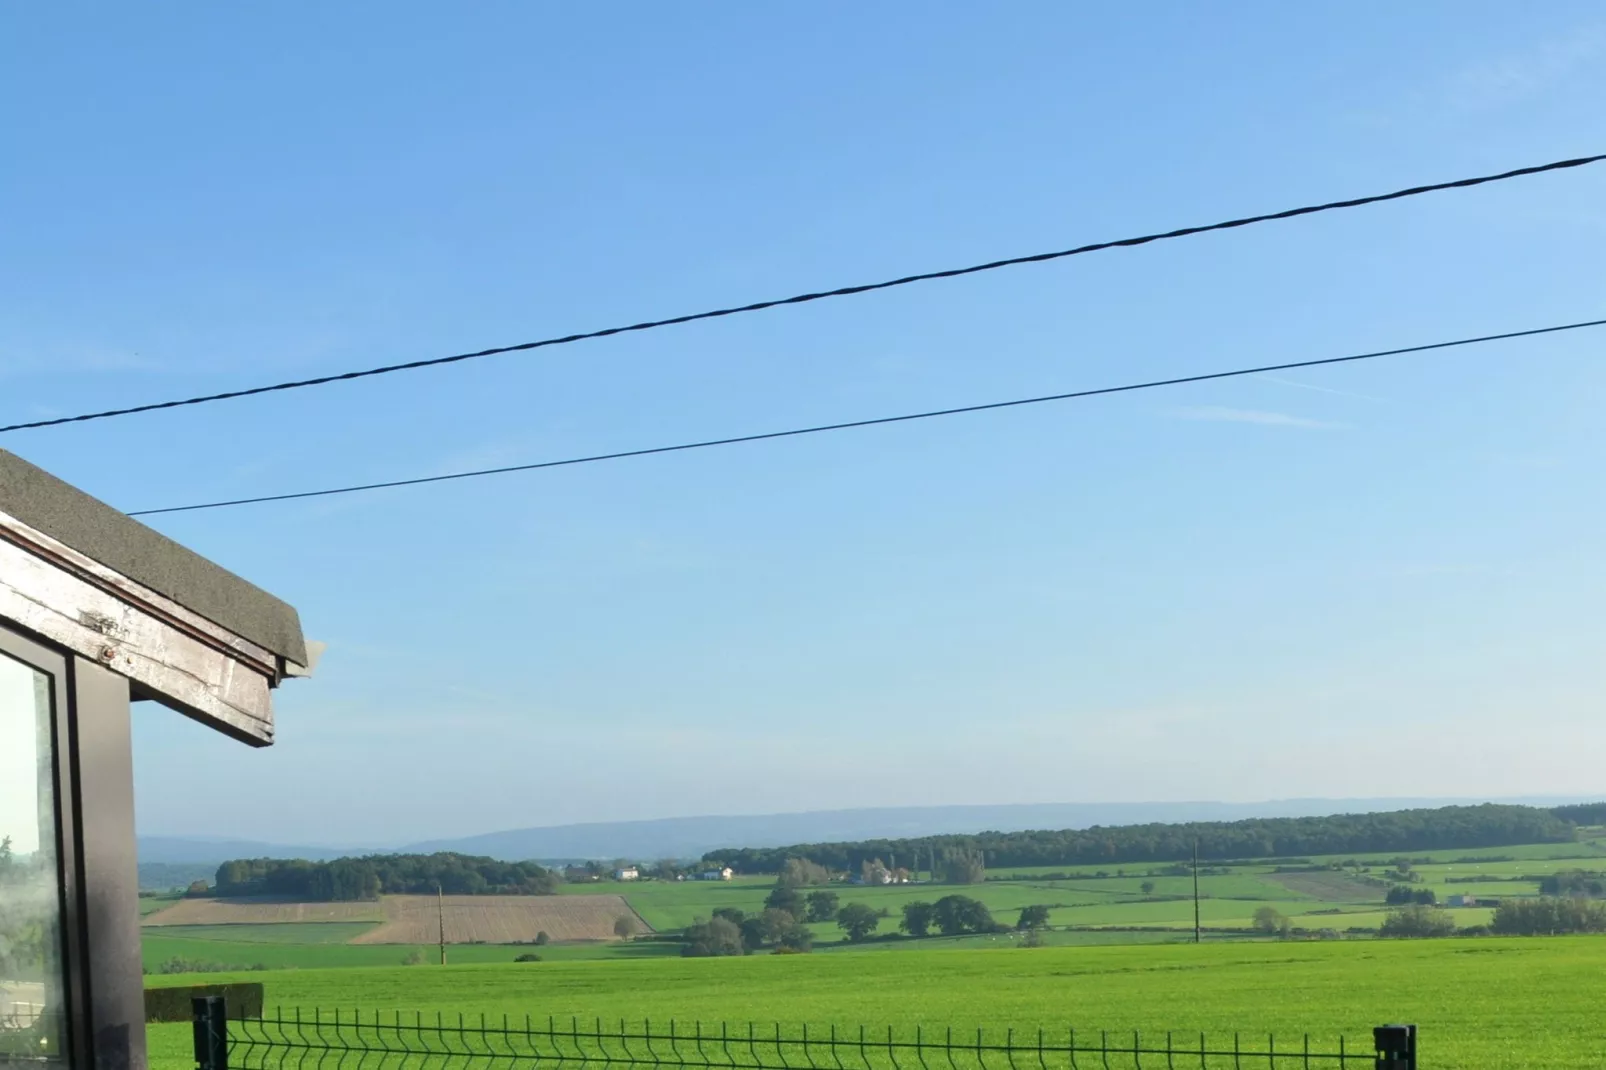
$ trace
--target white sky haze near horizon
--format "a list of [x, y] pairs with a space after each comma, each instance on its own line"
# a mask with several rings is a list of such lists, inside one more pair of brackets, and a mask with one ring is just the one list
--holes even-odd
[[[1598, 331], [801, 439], [320, 500], [152, 518], [154, 526], [293, 603], [327, 651], [316, 677], [280, 690], [278, 744], [254, 752], [148, 703], [135, 709], [140, 831], [318, 843], [396, 842], [578, 821], [957, 803], [1603, 793], [1606, 373]], [[1229, 8], [923, 5], [586, 10], [495, 2], [464, 9], [407, 2], [285, 7], [17, 8], [0, 45], [0, 115], [16, 165], [1, 172], [0, 424], [417, 359], [1606, 151], [1606, 14], [1590, 3], [1363, 6], [1244, 4]], [[528, 462], [1356, 352], [1606, 316], [1606, 164], [1554, 175], [771, 312], [243, 401], [0, 436], [0, 444], [125, 509]]]

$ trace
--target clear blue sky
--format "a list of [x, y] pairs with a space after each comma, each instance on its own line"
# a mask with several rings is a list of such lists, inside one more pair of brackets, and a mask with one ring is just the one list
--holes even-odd
[[[1376, 364], [372, 495], [158, 518], [158, 527], [293, 602], [329, 651], [316, 679], [279, 692], [280, 743], [252, 752], [155, 707], [136, 713], [138, 817], [142, 831], [372, 844], [566, 821], [896, 804], [1604, 791], [1603, 336], [1578, 335]], [[551, 6], [385, 4], [12, 9], [1, 43], [0, 423], [448, 353], [1606, 150], [1606, 19], [1595, 4], [1113, 5]], [[2, 444], [125, 509], [544, 459], [1427, 341], [1605, 315], [1606, 168], [356, 384], [4, 437]]]

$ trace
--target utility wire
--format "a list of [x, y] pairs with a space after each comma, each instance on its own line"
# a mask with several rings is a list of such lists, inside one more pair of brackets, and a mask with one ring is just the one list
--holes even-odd
[[639, 457], [793, 437], [1100, 396], [1283, 371], [1372, 360], [1382, 358], [1569, 331], [1606, 325], [1606, 319], [1592, 320], [1335, 357], [1267, 365], [996, 402], [729, 437], [526, 464], [315, 490], [132, 511], [128, 516], [147, 516], [330, 496]]
[[1336, 210], [1354, 208], [1436, 192], [1471, 187], [1549, 172], [1579, 167], [1606, 160], [1606, 153], [1504, 171], [1500, 173], [1407, 188], [1388, 193], [1318, 204], [1116, 240], [1093, 243], [1062, 250], [996, 260], [965, 267], [914, 274], [879, 282], [850, 286], [672, 317], [470, 352], [243, 389], [70, 416], [0, 426], [0, 433], [77, 423], [241, 398], [462, 362], [490, 356], [556, 346], [829, 299], [872, 292], [939, 279], [955, 278], [1015, 266], [1047, 262], [1116, 248], [1135, 247], [1156, 242]]

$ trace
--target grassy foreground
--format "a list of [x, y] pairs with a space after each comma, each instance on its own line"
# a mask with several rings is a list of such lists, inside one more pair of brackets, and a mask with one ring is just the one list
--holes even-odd
[[[837, 1025], [1050, 1028], [1268, 1033], [1368, 1041], [1371, 1026], [1400, 1020], [1420, 1025], [1423, 1066], [1437, 1070], [1579, 1070], [1601, 1066], [1600, 979], [1606, 967], [1606, 939], [1578, 938], [1276, 943], [1054, 948], [896, 956], [854, 953], [696, 960], [661, 960], [274, 971], [236, 975], [266, 984], [269, 1005], [500, 1016], [549, 1015], [593, 1017]], [[151, 1027], [152, 1066], [159, 1070], [189, 1068], [189, 1026], [181, 1024]], [[152, 985], [215, 981], [235, 975], [149, 978]]]

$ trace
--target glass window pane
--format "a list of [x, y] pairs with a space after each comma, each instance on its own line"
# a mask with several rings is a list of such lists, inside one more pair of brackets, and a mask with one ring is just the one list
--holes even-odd
[[64, 981], [61, 947], [61, 889], [57, 850], [57, 817], [53, 771], [52, 689], [50, 677], [0, 653], [0, 1064], [65, 1062]]

